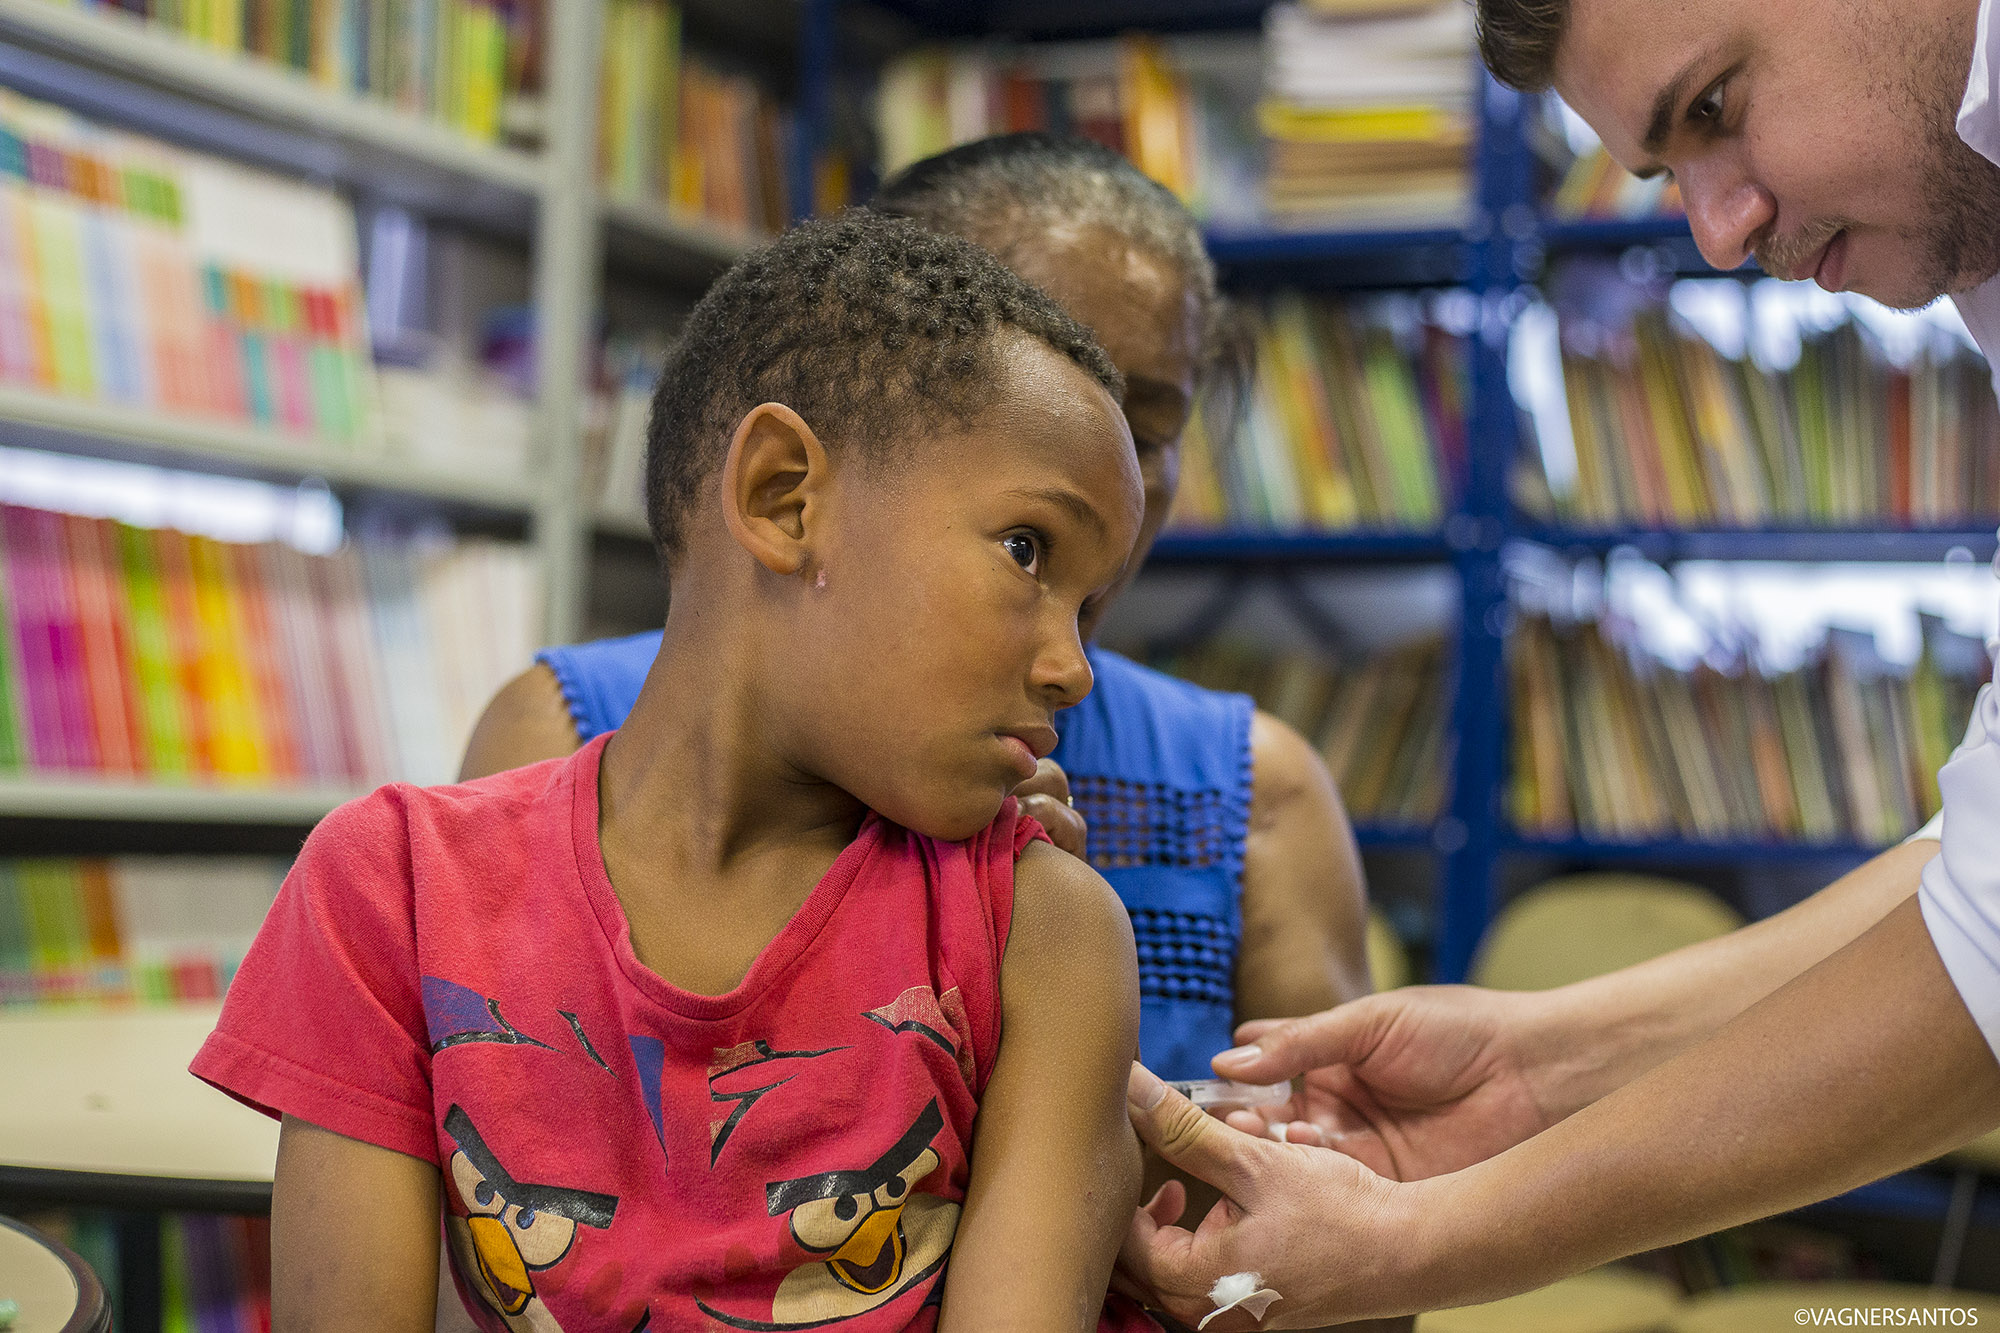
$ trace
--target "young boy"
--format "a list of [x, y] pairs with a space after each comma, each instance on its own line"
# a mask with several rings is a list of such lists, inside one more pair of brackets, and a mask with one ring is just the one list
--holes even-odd
[[[327, 817], [308, 841], [193, 1072], [284, 1121], [273, 1206], [274, 1324], [280, 1330], [429, 1328], [442, 1217], [461, 1297], [486, 1330], [1086, 1328], [1096, 1327], [1116, 1246], [1136, 1201], [1138, 1162], [1122, 1096], [1136, 1033], [1136, 963], [1125, 913], [1095, 872], [1053, 850], [1007, 794], [1056, 743], [1049, 719], [1090, 689], [1077, 620], [1118, 574], [1138, 533], [1143, 493], [1114, 369], [1087, 332], [979, 248], [900, 220], [855, 213], [799, 228], [730, 270], [698, 305], [665, 372], [650, 426], [647, 499], [673, 596], [661, 650], [626, 726], [573, 755], [453, 788], [388, 787]], [[1154, 1327], [1120, 1301], [1104, 1326]]]

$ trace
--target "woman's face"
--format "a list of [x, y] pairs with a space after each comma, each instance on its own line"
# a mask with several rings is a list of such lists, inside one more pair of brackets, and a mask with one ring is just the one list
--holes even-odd
[[1172, 263], [1135, 246], [1111, 229], [1099, 225], [1060, 226], [1044, 233], [1032, 250], [1018, 244], [1009, 248], [1008, 261], [1019, 274], [1051, 294], [1073, 317], [1091, 329], [1127, 381], [1123, 409], [1132, 434], [1144, 484], [1144, 518], [1138, 541], [1119, 580], [1086, 611], [1085, 634], [1090, 635], [1115, 597], [1127, 586], [1142, 564], [1170, 511], [1179, 478], [1181, 438], [1193, 406], [1201, 338], [1200, 309]]

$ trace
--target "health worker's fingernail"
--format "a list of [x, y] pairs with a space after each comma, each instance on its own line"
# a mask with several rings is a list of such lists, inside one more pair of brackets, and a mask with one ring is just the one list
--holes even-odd
[[1215, 1056], [1212, 1063], [1221, 1063], [1240, 1064], [1256, 1058], [1264, 1054], [1260, 1046], [1253, 1044], [1248, 1044], [1229, 1049]]
[[1166, 1084], [1143, 1066], [1133, 1063], [1128, 1081], [1128, 1102], [1138, 1110], [1149, 1111], [1159, 1104], [1168, 1090]]

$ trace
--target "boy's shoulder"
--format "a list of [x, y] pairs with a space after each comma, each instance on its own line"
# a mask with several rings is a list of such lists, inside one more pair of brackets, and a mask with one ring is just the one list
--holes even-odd
[[1022, 846], [1015, 867], [1012, 937], [1046, 942], [1090, 957], [1107, 947], [1129, 951], [1133, 948], [1129, 913], [1111, 885], [1088, 864], [1039, 839]]
[[564, 800], [572, 758], [556, 758], [465, 782], [428, 787], [396, 781], [336, 807], [316, 825], [301, 854], [301, 862], [364, 857], [372, 861], [390, 853], [405, 857], [414, 846], [432, 853], [460, 847], [472, 851], [512, 842], [543, 820], [568, 818], [569, 803]]

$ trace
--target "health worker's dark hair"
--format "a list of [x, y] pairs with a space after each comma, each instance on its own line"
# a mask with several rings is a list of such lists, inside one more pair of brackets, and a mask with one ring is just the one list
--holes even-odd
[[1566, 33], [1570, 14], [1570, 0], [1476, 0], [1477, 41], [1484, 62], [1500, 82], [1523, 92], [1542, 92], [1552, 84], [1558, 49]]
[[681, 555], [685, 525], [743, 416], [762, 402], [781, 402], [800, 414], [830, 451], [856, 450], [879, 456], [934, 423], [968, 426], [999, 397], [1002, 385], [998, 344], [1003, 329], [1014, 328], [1066, 357], [1119, 400], [1123, 378], [1087, 329], [982, 247], [903, 218], [853, 208], [831, 218], [803, 223], [733, 265], [702, 297], [668, 356], [652, 407], [647, 437], [646, 498], [654, 539], [664, 561]]

